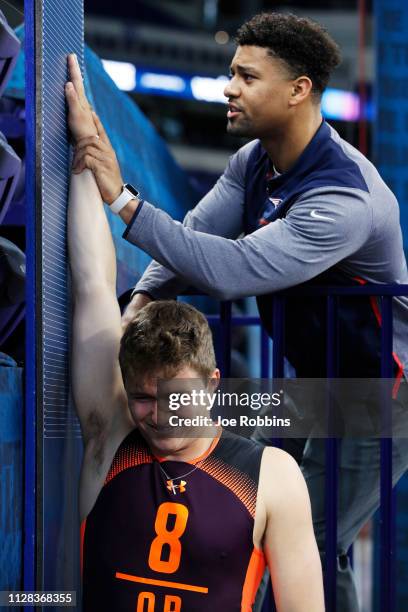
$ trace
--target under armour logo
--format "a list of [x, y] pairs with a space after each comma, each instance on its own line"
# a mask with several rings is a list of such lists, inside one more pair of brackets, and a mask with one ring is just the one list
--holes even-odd
[[279, 206], [279, 205], [282, 201], [282, 199], [269, 197], [269, 201], [273, 204], [275, 208]]
[[172, 491], [175, 496], [177, 492], [177, 488], [179, 493], [184, 493], [186, 489], [186, 481], [181, 480], [179, 485], [175, 485], [172, 480], [168, 480], [166, 481], [167, 485], [167, 490]]

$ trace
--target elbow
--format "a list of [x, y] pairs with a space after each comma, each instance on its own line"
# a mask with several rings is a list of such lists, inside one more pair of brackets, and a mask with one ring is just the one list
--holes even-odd
[[220, 301], [231, 301], [240, 297], [242, 297], [238, 292], [231, 287], [225, 286], [216, 287], [212, 286], [213, 287], [209, 287], [207, 291], [209, 295]]
[[103, 299], [107, 294], [112, 295], [116, 298], [116, 283], [109, 281], [104, 281], [98, 282], [94, 280], [93, 281], [85, 282], [81, 279], [72, 279], [71, 292], [74, 303], [82, 301], [90, 298], [95, 299]]
[[201, 291], [211, 297], [220, 301], [230, 301], [254, 295], [250, 290], [253, 288], [243, 285], [242, 278], [238, 277], [237, 274], [231, 275], [229, 279], [225, 276], [210, 274], [205, 273], [201, 275], [196, 274], [194, 277], [186, 278], [190, 285]]
[[236, 292], [226, 290], [220, 293], [218, 299], [221, 301], [232, 301], [238, 299], [239, 299], [240, 296], [236, 294]]

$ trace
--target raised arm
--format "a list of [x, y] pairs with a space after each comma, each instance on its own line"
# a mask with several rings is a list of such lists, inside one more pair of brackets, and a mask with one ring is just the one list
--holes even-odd
[[69, 256], [72, 278], [73, 322], [72, 380], [74, 400], [80, 420], [85, 443], [92, 439], [105, 437], [115, 424], [118, 425], [118, 417], [126, 409], [126, 399], [118, 359], [121, 332], [120, 311], [116, 296], [116, 267], [115, 252], [109, 226], [97, 186], [91, 172], [87, 170], [80, 175], [72, 176], [70, 186], [68, 217], [68, 236]]
[[274, 596], [278, 612], [324, 612], [324, 598], [322, 572], [319, 554], [313, 530], [310, 502], [307, 487], [302, 474], [294, 459], [286, 453], [277, 448], [267, 448], [264, 453], [261, 469], [260, 485], [261, 497], [260, 501], [266, 515], [266, 524], [263, 546], [271, 576]]
[[[85, 444], [93, 450], [95, 459], [102, 457], [104, 449], [116, 436], [123, 437], [123, 433], [131, 426], [118, 359], [119, 345], [121, 335], [120, 312], [116, 296], [116, 258], [111, 234], [98, 188], [91, 171], [87, 170], [71, 177], [68, 210], [68, 238], [69, 258], [72, 277], [73, 320], [72, 367], [73, 397], [81, 424]], [[86, 133], [96, 132], [88, 104], [84, 96], [79, 68], [71, 61], [70, 70], [73, 87], [68, 87], [66, 92], [69, 106], [69, 121], [74, 140]]]

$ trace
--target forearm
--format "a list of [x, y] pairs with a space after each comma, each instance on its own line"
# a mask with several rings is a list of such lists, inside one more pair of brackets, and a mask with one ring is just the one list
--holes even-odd
[[145, 202], [139, 214], [124, 234], [124, 238], [146, 251], [153, 258], [184, 280], [186, 285], [190, 285], [221, 300], [234, 299], [248, 295], [257, 295], [282, 288], [287, 280], [287, 270], [283, 271], [271, 257], [273, 242], [260, 246], [254, 243], [252, 235], [244, 240], [235, 240], [195, 230], [172, 220], [165, 212], [157, 209]]
[[91, 170], [85, 170], [80, 174], [71, 176], [69, 196], [68, 215], [68, 246], [74, 293], [91, 290], [96, 285], [108, 286], [116, 293], [116, 259], [114, 246], [109, 225], [99, 191]]
[[[169, 269], [153, 259], [145, 270], [142, 276], [137, 283], [134, 290], [134, 296], [139, 291], [147, 292], [154, 299], [174, 299], [185, 292], [191, 285], [178, 275]], [[189, 212], [182, 223], [187, 227], [191, 227], [194, 222], [193, 214]]]
[[[135, 291], [143, 291], [147, 292], [155, 299], [173, 299], [185, 292], [189, 287], [193, 286], [191, 282], [187, 282], [183, 277], [153, 259], [153, 260], [146, 269], [135, 287]], [[222, 236], [229, 235], [236, 237], [240, 233], [241, 226], [239, 221], [234, 228], [234, 222], [229, 215], [227, 218], [228, 223], [220, 223], [220, 213], [208, 214], [207, 210], [203, 211], [203, 207], [200, 203], [196, 208], [188, 212], [183, 221], [183, 226], [202, 232], [209, 234]], [[209, 196], [205, 198], [208, 200]]]
[[[244, 193], [244, 176], [248, 151], [245, 146], [231, 159], [225, 172], [210, 191], [206, 194], [194, 208], [187, 213], [183, 221], [183, 227], [210, 235], [222, 237], [235, 240], [243, 231]], [[163, 265], [156, 260], [147, 269], [135, 288], [147, 291], [156, 299], [166, 299], [175, 297], [194, 284], [190, 279], [186, 279], [180, 271], [173, 271], [170, 266]], [[128, 206], [123, 209], [122, 220], [128, 225], [136, 210], [135, 201], [131, 201]], [[156, 237], [161, 241], [163, 236]], [[137, 217], [135, 223], [136, 227], [138, 223]]]
[[[222, 300], [235, 299], [250, 295], [260, 295], [284, 289], [304, 282], [321, 273], [358, 250], [367, 238], [371, 226], [363, 197], [359, 198], [358, 194], [324, 194], [314, 194], [293, 206], [285, 219], [279, 219], [243, 238], [236, 240], [192, 229], [172, 220], [166, 213], [145, 202], [126, 230], [124, 238], [146, 251], [151, 256], [186, 282]], [[316, 207], [322, 210], [330, 206], [330, 215], [317, 223], [311, 214]], [[349, 216], [349, 205], [353, 205], [356, 221]]]

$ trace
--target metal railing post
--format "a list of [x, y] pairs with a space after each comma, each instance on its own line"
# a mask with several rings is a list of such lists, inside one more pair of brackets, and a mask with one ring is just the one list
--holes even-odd
[[285, 299], [283, 295], [276, 294], [273, 298], [273, 311], [272, 315], [273, 321], [273, 353], [272, 374], [273, 378], [284, 378], [284, 338], [285, 316]]
[[[393, 441], [392, 437], [382, 437], [381, 442], [381, 456], [380, 533], [380, 609], [389, 612], [395, 612], [395, 596], [396, 592], [395, 577], [396, 507], [396, 493], [392, 485], [392, 453]], [[393, 331], [392, 296], [383, 296], [381, 301], [382, 309], [381, 344], [381, 378], [386, 379], [392, 378], [393, 372], [392, 358], [393, 346]], [[382, 425], [385, 430], [385, 436], [390, 434], [392, 423], [391, 400], [388, 391], [389, 386], [385, 385], [385, 390], [383, 394], [381, 410]]]
[[269, 342], [269, 337], [265, 330], [261, 326], [261, 378], [265, 379], [269, 377], [270, 367]]
[[335, 422], [334, 407], [330, 391], [331, 379], [338, 377], [338, 351], [339, 347], [338, 320], [338, 296], [328, 295], [326, 308], [327, 322], [326, 360], [327, 372], [327, 390], [326, 399], [327, 421], [327, 438], [325, 442], [325, 457], [326, 461], [325, 478], [325, 569], [324, 577], [326, 609], [332, 612], [336, 612], [336, 588], [337, 566], [337, 520], [338, 498], [338, 441], [334, 435], [335, 429]]
[[[285, 327], [285, 297], [280, 294], [273, 295], [273, 309], [272, 313], [273, 331], [272, 364], [272, 378], [274, 382], [277, 379], [282, 379], [284, 375]], [[282, 448], [282, 440], [279, 438], [271, 438], [271, 444], [276, 447]]]
[[[275, 380], [284, 377], [284, 344], [285, 336], [284, 332], [285, 328], [285, 300], [284, 296], [278, 294], [273, 296], [273, 309], [272, 313], [273, 335], [272, 360], [272, 373], [273, 385]], [[276, 610], [271, 583], [269, 583], [268, 590], [263, 607], [263, 612], [275, 612]], [[270, 441], [271, 445], [282, 449], [282, 440], [279, 438], [272, 438]]]
[[232, 328], [231, 309], [232, 305], [231, 302], [221, 302], [220, 307], [220, 332], [221, 348], [220, 352], [221, 360], [220, 365], [221, 373], [224, 378], [230, 377], [231, 373], [231, 358], [232, 342], [231, 335]]

